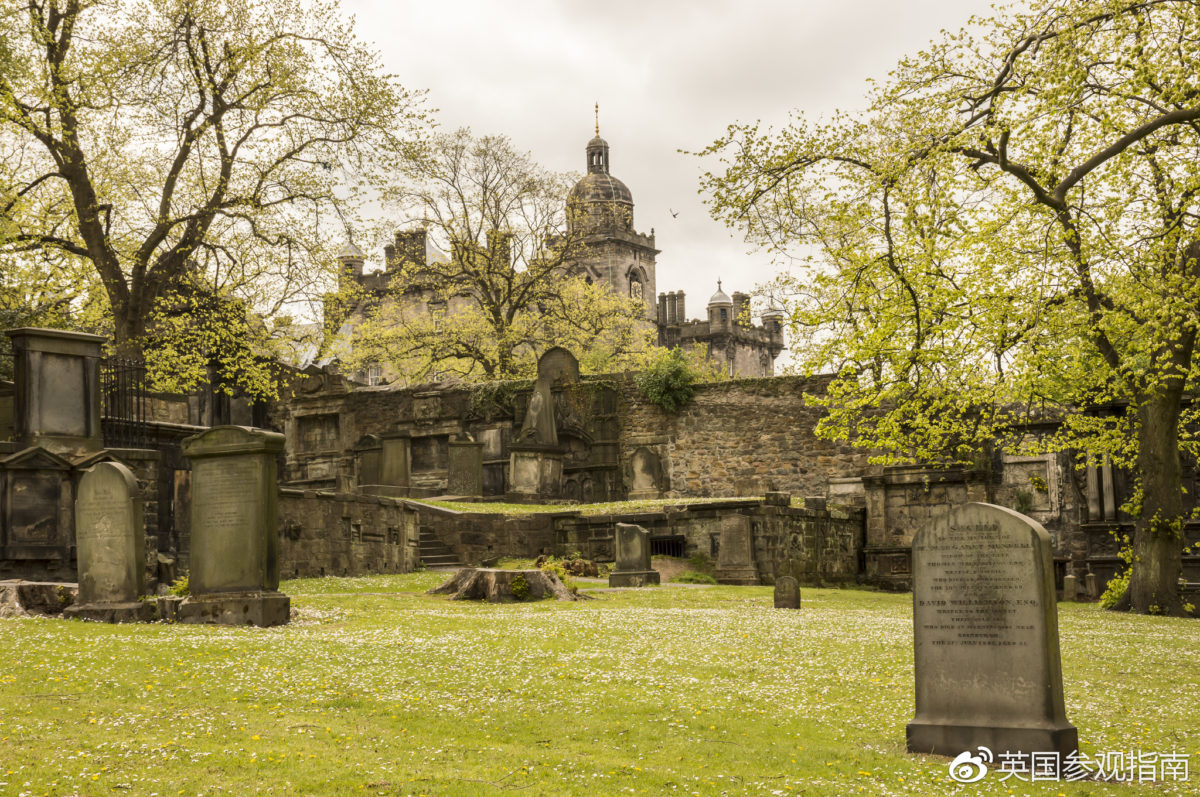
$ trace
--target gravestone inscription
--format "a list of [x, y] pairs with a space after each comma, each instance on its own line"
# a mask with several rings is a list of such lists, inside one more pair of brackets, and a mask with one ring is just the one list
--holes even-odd
[[106, 622], [125, 622], [148, 621], [154, 618], [155, 608], [153, 603], [138, 601], [145, 590], [145, 536], [142, 502], [135, 477], [123, 464], [112, 462], [101, 462], [86, 470], [80, 480], [75, 507], [75, 517], [79, 589], [77, 602], [64, 610], [64, 616]]
[[1012, 510], [987, 504], [972, 503], [959, 506], [918, 530], [912, 543], [916, 706], [915, 718], [907, 725], [907, 745], [909, 752], [956, 756], [983, 746], [997, 756], [1007, 753], [1066, 755], [1078, 748], [1077, 730], [1065, 718], [1050, 537], [1040, 524]]

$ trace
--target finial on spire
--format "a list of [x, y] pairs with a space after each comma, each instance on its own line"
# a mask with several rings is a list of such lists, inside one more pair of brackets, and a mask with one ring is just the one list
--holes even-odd
[[718, 278], [718, 289], [719, 291], [722, 290], [722, 282], [720, 278]]
[[595, 104], [595, 135], [599, 137], [598, 112], [598, 100]]

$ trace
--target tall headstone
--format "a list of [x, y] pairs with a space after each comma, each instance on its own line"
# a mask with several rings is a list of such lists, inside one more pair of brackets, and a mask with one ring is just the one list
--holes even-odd
[[448, 484], [447, 491], [449, 495], [474, 497], [483, 495], [483, 465], [484, 443], [466, 439], [459, 440], [451, 439], [448, 445]]
[[101, 462], [88, 469], [80, 479], [75, 506], [75, 517], [79, 592], [77, 602], [64, 610], [64, 616], [106, 622], [150, 621], [155, 616], [155, 604], [138, 600], [145, 591], [145, 534], [142, 501], [135, 477], [123, 464], [112, 462]]
[[99, 364], [104, 337], [83, 333], [51, 329], [19, 328], [5, 331], [12, 341], [15, 381], [13, 416], [14, 438], [26, 447], [38, 446], [58, 454], [75, 455], [99, 451], [101, 447]]
[[910, 752], [955, 756], [984, 746], [998, 757], [1003, 753], [1057, 753], [1062, 757], [1078, 748], [1077, 731], [1065, 717], [1050, 536], [1039, 523], [1008, 508], [969, 502], [919, 528], [912, 542], [913, 576], [916, 714], [907, 727], [907, 747]]
[[759, 576], [754, 556], [751, 524], [748, 517], [738, 513], [724, 515], [721, 521], [716, 579], [720, 584], [743, 585], [759, 585]]
[[179, 607], [180, 622], [268, 626], [288, 623], [291, 600], [279, 591], [276, 457], [283, 449], [284, 435], [249, 427], [221, 426], [183, 440], [183, 452], [192, 462], [191, 543], [189, 586], [191, 594]]
[[559, 444], [557, 429], [558, 421], [554, 389], [579, 381], [579, 367], [576, 358], [566, 349], [554, 346], [539, 358], [536, 384], [527, 405], [525, 417], [516, 440], [511, 447], [507, 493], [512, 500], [557, 499], [563, 494], [562, 482], [564, 453]]
[[642, 587], [647, 585], [660, 583], [660, 574], [652, 569], [649, 536], [648, 530], [634, 524], [617, 523], [615, 529], [615, 567], [609, 577], [609, 587]]

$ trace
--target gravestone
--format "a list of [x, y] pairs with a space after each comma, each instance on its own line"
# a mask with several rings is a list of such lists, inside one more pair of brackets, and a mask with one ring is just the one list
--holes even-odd
[[1064, 602], [1073, 602], [1078, 600], [1078, 590], [1077, 577], [1073, 574], [1068, 574], [1064, 577], [1063, 586], [1063, 596], [1062, 598]]
[[96, 335], [52, 329], [20, 328], [5, 330], [12, 341], [15, 378], [13, 416], [14, 438], [24, 446], [39, 446], [54, 453], [72, 456], [101, 450], [99, 362], [104, 338]]
[[615, 566], [609, 577], [609, 587], [639, 587], [660, 583], [660, 574], [651, 567], [649, 532], [640, 526], [632, 524], [618, 523], [615, 528]]
[[355, 446], [356, 466], [356, 480], [359, 487], [370, 485], [376, 485], [380, 484], [382, 457], [382, 447], [379, 436], [369, 434], [362, 437]]
[[380, 436], [381, 449], [379, 471], [379, 483], [389, 489], [378, 493], [397, 497], [406, 496], [410, 486], [411, 470], [411, 438], [409, 432], [393, 432]]
[[756, 585], [760, 582], [753, 552], [753, 544], [750, 520], [747, 516], [735, 513], [725, 515], [721, 520], [716, 577], [718, 583], [736, 585]]
[[564, 452], [558, 437], [558, 420], [554, 388], [579, 381], [579, 369], [577, 360], [568, 350], [554, 346], [538, 359], [537, 379], [528, 403], [522, 425], [511, 448], [507, 492], [511, 500], [522, 501], [560, 498], [563, 492], [563, 472]]
[[984, 746], [999, 760], [1005, 752], [1069, 754], [1078, 748], [1077, 730], [1065, 718], [1050, 537], [1040, 524], [1008, 508], [969, 502], [920, 527], [912, 542], [913, 576], [916, 714], [907, 727], [908, 752], [954, 756]]
[[447, 491], [449, 495], [474, 497], [483, 495], [483, 464], [484, 444], [469, 439], [453, 440], [449, 440], [448, 466], [448, 484]]
[[799, 583], [795, 577], [790, 575], [776, 577], [774, 589], [774, 607], [778, 609], [801, 609], [801, 599]]
[[631, 500], [657, 499], [661, 497], [662, 467], [658, 454], [644, 446], [638, 448], [633, 455], [630, 466], [632, 480], [627, 497]]
[[1100, 595], [1096, 575], [1089, 571], [1085, 576], [1085, 584], [1087, 596], [1091, 600], [1096, 600]]
[[192, 461], [190, 595], [179, 607], [179, 622], [269, 626], [288, 623], [290, 608], [289, 597], [279, 592], [276, 455], [283, 450], [284, 435], [249, 427], [222, 426], [183, 440], [183, 453]]
[[113, 462], [101, 462], [88, 469], [80, 479], [75, 506], [75, 520], [79, 590], [77, 602], [64, 610], [64, 616], [112, 623], [154, 620], [155, 604], [138, 600], [145, 593], [145, 533], [142, 502], [136, 479], [124, 465]]

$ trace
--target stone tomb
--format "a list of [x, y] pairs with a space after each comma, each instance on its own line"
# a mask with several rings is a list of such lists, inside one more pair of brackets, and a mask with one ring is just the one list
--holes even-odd
[[615, 567], [609, 577], [609, 587], [640, 587], [660, 583], [660, 574], [651, 568], [651, 559], [649, 533], [646, 529], [633, 524], [617, 523], [615, 529]]
[[916, 714], [907, 727], [907, 751], [952, 756], [986, 746], [998, 760], [1003, 753], [1058, 753], [1062, 757], [1078, 748], [1077, 730], [1066, 720], [1061, 673], [1053, 567], [1049, 534], [1040, 524], [1008, 508], [969, 502], [920, 527], [912, 541]]
[[759, 585], [759, 577], [754, 557], [752, 534], [750, 519], [744, 515], [735, 513], [722, 516], [716, 575], [717, 581], [722, 584], [739, 585]]
[[123, 465], [113, 462], [101, 462], [88, 469], [80, 479], [75, 506], [75, 518], [79, 592], [77, 602], [64, 610], [64, 617], [110, 622], [150, 621], [155, 617], [154, 603], [138, 601], [145, 591], [145, 534], [142, 501], [135, 476]]
[[183, 453], [192, 461], [191, 546], [189, 585], [191, 594], [179, 607], [179, 622], [271, 626], [289, 622], [290, 599], [277, 591], [279, 580], [278, 553], [276, 456], [284, 446], [284, 435], [249, 427], [222, 426], [183, 440]]

